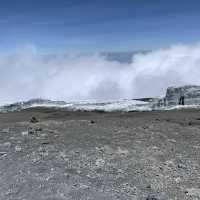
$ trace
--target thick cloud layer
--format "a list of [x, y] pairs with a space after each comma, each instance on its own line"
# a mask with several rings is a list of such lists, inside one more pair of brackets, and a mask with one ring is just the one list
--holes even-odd
[[200, 84], [200, 44], [195, 45], [182, 45], [174, 46], [168, 49], [162, 49], [154, 51], [144, 55], [139, 53], [133, 57], [133, 61], [129, 64], [124, 64], [114, 61], [107, 61], [104, 57], [96, 55], [40, 55], [34, 48], [28, 48], [10, 55], [0, 54], [0, 104], [34, 98], [45, 98], [69, 101], [74, 100], [94, 99], [101, 100], [131, 98], [155, 96], [164, 94], [166, 88], [173, 85], [194, 84]]

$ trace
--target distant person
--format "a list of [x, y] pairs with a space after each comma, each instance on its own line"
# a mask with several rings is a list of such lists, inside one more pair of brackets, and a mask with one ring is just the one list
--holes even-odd
[[185, 99], [184, 95], [181, 95], [179, 99], [179, 105], [185, 105]]
[[164, 106], [166, 106], [166, 97], [164, 97], [163, 101], [164, 99]]

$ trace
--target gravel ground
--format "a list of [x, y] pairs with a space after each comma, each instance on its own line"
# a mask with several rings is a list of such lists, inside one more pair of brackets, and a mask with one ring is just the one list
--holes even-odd
[[[196, 110], [168, 111], [158, 112], [109, 113], [81, 112], [67, 112], [50, 109], [35, 108], [19, 112], [0, 114], [0, 200], [7, 200], [118, 200], [181, 200], [200, 199], [200, 112]], [[33, 116], [40, 121], [36, 123], [29, 121]]]

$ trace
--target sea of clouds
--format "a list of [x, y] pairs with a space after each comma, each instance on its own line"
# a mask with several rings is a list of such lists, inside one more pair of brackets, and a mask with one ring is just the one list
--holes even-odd
[[194, 44], [192, 45], [176, 45], [166, 49], [160, 49], [152, 51], [146, 54], [140, 54], [134, 55], [131, 63], [122, 63], [115, 61], [109, 61], [103, 56], [97, 54], [89, 55], [62, 54], [46, 55], [42, 54], [35, 48], [24, 48], [13, 53], [7, 54], [0, 53], [0, 104], [13, 102], [35, 98], [42, 98], [56, 100], [72, 101], [85, 100], [103, 100], [126, 99], [142, 97], [147, 97], [163, 95], [167, 87], [172, 86], [176, 86], [188, 84], [200, 84], [200, 44]]

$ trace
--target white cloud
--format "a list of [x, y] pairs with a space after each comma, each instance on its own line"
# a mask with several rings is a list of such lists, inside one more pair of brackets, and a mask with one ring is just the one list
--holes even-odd
[[135, 55], [132, 63], [128, 64], [108, 61], [103, 57], [96, 55], [87, 55], [83, 56], [77, 55], [53, 55], [55, 56], [40, 55], [35, 47], [26, 48], [10, 55], [0, 54], [0, 97], [1, 103], [23, 100], [40, 97], [45, 98], [63, 100], [98, 99], [110, 99], [129, 98], [160, 95], [164, 93], [166, 88], [171, 85], [194, 84], [200, 84], [200, 44], [194, 45], [180, 45], [174, 46], [168, 49], [162, 49], [154, 51], [145, 55]]

